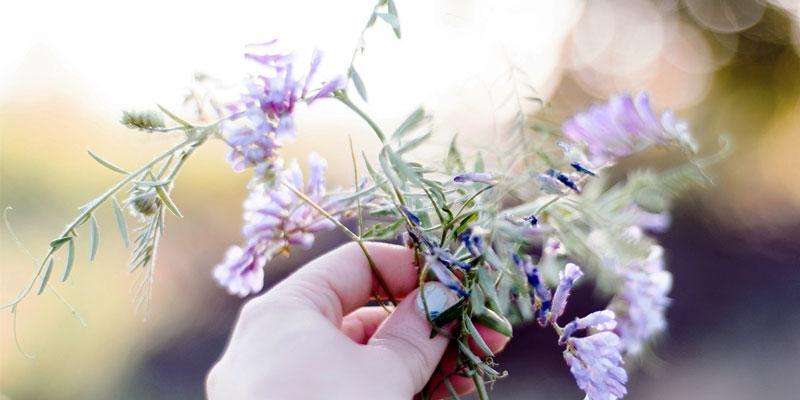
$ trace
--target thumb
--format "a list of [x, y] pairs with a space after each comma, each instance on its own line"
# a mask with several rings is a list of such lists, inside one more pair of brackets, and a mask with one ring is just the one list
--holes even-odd
[[425, 316], [424, 304], [427, 304], [428, 311], [434, 317], [458, 302], [457, 295], [438, 282], [425, 283], [425, 303], [423, 303], [419, 288], [412, 292], [403, 300], [372, 336], [367, 344], [373, 347], [377, 356], [382, 358], [381, 362], [386, 363], [390, 359], [401, 368], [392, 372], [400, 381], [401, 388], [408, 388], [410, 395], [420, 392], [435, 370], [441, 359], [449, 342], [449, 338], [439, 335], [430, 339], [431, 326]]

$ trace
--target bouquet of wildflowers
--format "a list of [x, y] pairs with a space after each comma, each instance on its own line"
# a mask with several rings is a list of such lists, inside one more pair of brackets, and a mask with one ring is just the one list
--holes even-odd
[[[182, 140], [137, 169], [125, 169], [90, 152], [90, 156], [122, 177], [116, 184], [80, 208], [78, 216], [54, 239], [28, 285], [5, 307], [15, 314], [18, 304], [31, 294], [54, 290], [53, 279], [68, 280], [74, 263], [78, 230], [87, 226], [92, 260], [99, 247], [99, 229], [94, 214], [99, 207], [111, 205], [123, 241], [132, 248], [130, 272], [137, 275], [134, 288], [140, 307], [149, 303], [158, 246], [168, 214], [183, 217], [171, 194], [180, 171], [198, 147], [219, 141], [229, 148], [228, 160], [234, 171], [253, 174], [245, 202], [241, 243], [232, 246], [213, 269], [213, 278], [231, 294], [243, 297], [260, 292], [272, 258], [313, 246], [316, 232], [337, 228], [361, 246], [371, 265], [364, 240], [401, 241], [416, 252], [420, 287], [435, 279], [451, 289], [461, 301], [439, 314], [427, 313], [433, 335], [446, 334], [458, 349], [456, 369], [447, 373], [474, 379], [480, 398], [487, 398], [486, 384], [502, 376], [476, 329], [476, 323], [511, 337], [513, 325], [531, 321], [554, 332], [553, 340], [587, 399], [618, 399], [626, 395], [627, 374], [622, 360], [639, 356], [664, 328], [672, 276], [664, 264], [664, 250], [650, 234], [668, 228], [670, 203], [683, 189], [709, 181], [705, 169], [721, 155], [702, 158], [687, 125], [668, 111], [654, 112], [646, 94], [620, 94], [578, 113], [557, 126], [519, 112], [511, 132], [494, 154], [462, 154], [455, 137], [439, 163], [414, 162], [414, 151], [432, 138], [431, 117], [423, 108], [416, 109], [398, 126], [385, 131], [356, 104], [367, 101], [366, 87], [354, 66], [362, 45], [354, 53], [350, 66], [338, 76], [326, 80], [316, 76], [322, 55], [315, 51], [309, 64], [295, 62], [293, 54], [276, 51], [276, 41], [250, 46], [245, 57], [261, 66], [263, 73], [246, 78], [235, 102], [197, 101], [202, 120], [214, 119], [211, 124], [197, 124], [168, 110], [123, 112], [122, 124], [150, 132], [175, 132]], [[354, 182], [351, 188], [331, 190], [325, 186], [326, 161], [316, 154], [309, 154], [310, 173], [304, 178], [297, 161], [283, 159], [280, 145], [297, 137], [293, 114], [298, 105], [312, 106], [319, 101], [339, 101], [369, 124], [382, 146], [376, 157], [357, 154], [352, 147]], [[671, 148], [686, 155], [687, 162], [664, 170], [632, 171], [623, 179], [612, 180], [607, 172], [618, 160], [654, 147]], [[571, 321], [563, 318], [572, 286], [593, 280], [607, 306]], [[389, 24], [399, 39], [401, 26], [393, 0], [379, 0], [364, 30], [379, 22]], [[372, 264], [382, 289], [375, 297], [379, 303], [396, 301]], [[470, 339], [488, 356], [477, 356], [470, 348]], [[55, 255], [64, 255], [65, 265], [55, 265]], [[453, 333], [440, 329], [457, 320]], [[138, 225], [129, 230], [131, 219]]]

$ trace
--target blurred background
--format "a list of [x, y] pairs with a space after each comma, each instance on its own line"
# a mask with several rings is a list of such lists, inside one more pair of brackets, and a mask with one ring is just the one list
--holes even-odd
[[[528, 1], [397, 0], [403, 34], [400, 42], [381, 24], [366, 35], [367, 50], [357, 65], [370, 93], [369, 111], [381, 125], [394, 126], [421, 102], [435, 114], [442, 149], [456, 131], [469, 149], [484, 146], [504, 123], [504, 99], [514, 90], [546, 99], [548, 107], [527, 110], [554, 122], [617, 91], [648, 90], [658, 108], [670, 106], [690, 122], [706, 153], [718, 150], [717, 135], [728, 132], [735, 141], [735, 153], [716, 168], [717, 187], [693, 191], [675, 206], [673, 228], [661, 236], [675, 279], [669, 329], [648, 358], [637, 362], [629, 385], [631, 399], [791, 399], [800, 396], [800, 92], [800, 0]], [[136, 166], [179, 138], [128, 130], [117, 123], [121, 109], [152, 108], [157, 101], [190, 116], [192, 109], [181, 104], [196, 70], [236, 84], [248, 68], [241, 55], [244, 45], [277, 37], [303, 57], [316, 47], [326, 51], [323, 76], [344, 71], [373, 1], [340, 1], [121, 2], [32, 0], [5, 6], [0, 24], [0, 207], [13, 206], [10, 218], [17, 234], [36, 256], [42, 256], [50, 239], [75, 215], [77, 207], [104, 190], [116, 177], [85, 155], [88, 148], [124, 167]], [[29, 361], [14, 346], [11, 314], [0, 314], [0, 399], [202, 398], [204, 375], [221, 353], [243, 300], [229, 296], [214, 284], [211, 271], [229, 245], [240, 242], [241, 203], [249, 175], [230, 172], [222, 143], [210, 143], [195, 154], [183, 172], [173, 196], [187, 217], [169, 220], [158, 260], [153, 304], [147, 321], [133, 312], [126, 252], [118, 236], [110, 207], [100, 210], [101, 248], [95, 263], [79, 257], [70, 282], [55, 285], [88, 322], [84, 329], [53, 295], [34, 296], [20, 306], [17, 326], [22, 347], [37, 357]], [[495, 386], [494, 399], [577, 399], [581, 396], [548, 332], [522, 326], [498, 361], [511, 375]], [[349, 185], [350, 161], [342, 146], [348, 134], [367, 153], [378, 146], [367, 127], [338, 104], [321, 102], [298, 112], [299, 141], [288, 146], [284, 155], [301, 157], [313, 148], [329, 159], [332, 184]], [[12, 298], [33, 272], [30, 260], [18, 250], [3, 228], [0, 245], [0, 292], [3, 302]], [[332, 231], [319, 237], [316, 249], [279, 260], [267, 267], [268, 287], [299, 266], [345, 239]], [[585, 286], [572, 301], [587, 311], [604, 303]], [[78, 246], [79, 256], [90, 249]]]

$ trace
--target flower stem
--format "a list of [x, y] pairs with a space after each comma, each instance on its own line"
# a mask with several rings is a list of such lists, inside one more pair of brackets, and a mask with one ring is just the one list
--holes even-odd
[[282, 184], [290, 190], [302, 200], [308, 204], [329, 220], [341, 231], [358, 244], [364, 254], [373, 273], [379, 285], [393, 306], [397, 306], [397, 300], [393, 295], [386, 282], [368, 251], [362, 238], [353, 232], [319, 205], [303, 193], [291, 185], [284, 181]]
[[378, 126], [367, 114], [351, 101], [347, 95], [343, 93], [338, 93], [334, 96], [337, 99], [348, 107], [361, 117], [372, 129], [378, 137], [381, 143], [385, 144], [386, 140], [385, 134], [383, 132]]

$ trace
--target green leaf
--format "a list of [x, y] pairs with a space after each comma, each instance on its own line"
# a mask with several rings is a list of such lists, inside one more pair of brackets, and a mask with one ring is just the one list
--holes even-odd
[[54, 240], [50, 242], [50, 246], [52, 249], [54, 251], [58, 249], [65, 243], [72, 240], [72, 237], [68, 236], [64, 237], [62, 237]]
[[486, 311], [482, 314], [474, 316], [473, 319], [482, 325], [508, 337], [513, 337], [513, 329], [509, 321], [496, 313], [490, 309], [486, 309]]
[[476, 327], [470, 318], [464, 319], [464, 321], [468, 331], [470, 335], [473, 339], [477, 345], [486, 355], [490, 356], [494, 356], [494, 354], [491, 350], [478, 331]]
[[497, 297], [497, 292], [495, 289], [494, 279], [491, 275], [489, 271], [484, 268], [479, 268], [477, 271], [478, 283], [486, 297], [491, 308], [499, 309], [499, 300]]
[[350, 75], [352, 81], [360, 97], [366, 102], [368, 101], [367, 96], [367, 91], [363, 81], [360, 75], [353, 66], [350, 69], [351, 74]]
[[425, 112], [424, 107], [420, 106], [411, 113], [398, 127], [394, 132], [392, 136], [393, 139], [398, 140], [402, 138], [405, 134], [417, 126], [421, 122], [425, 119]]
[[115, 172], [121, 173], [127, 175], [131, 174], [128, 171], [102, 158], [94, 153], [90, 150], [87, 150], [87, 153], [96, 161], [107, 168]]
[[399, 19], [395, 16], [391, 14], [385, 13], [378, 13], [374, 14], [376, 15], [392, 26], [393, 29], [399, 30], [400, 26]]
[[[465, 299], [461, 299], [460, 301], [435, 317], [431, 321], [434, 327], [440, 329], [449, 323], [461, 317], [465, 303]], [[431, 338], [435, 337], [437, 333], [437, 329], [433, 329], [430, 336]]]
[[53, 257], [50, 257], [46, 268], [39, 288], [37, 292], [37, 295], [41, 295], [45, 289], [50, 278], [50, 276], [54, 266], [54, 261]]
[[458, 135], [456, 134], [451, 141], [450, 145], [448, 149], [447, 157], [445, 161], [445, 168], [448, 173], [460, 172], [465, 170], [461, 155], [457, 147], [457, 139]]
[[112, 204], [118, 228], [126, 249], [129, 245], [129, 241], [126, 221], [125, 220], [124, 214], [120, 205], [116, 199], [112, 197]]
[[175, 216], [179, 218], [183, 218], [182, 214], [174, 202], [171, 198], [166, 190], [164, 190], [163, 186], [156, 186], [155, 189], [157, 194], [162, 201], [167, 207]]
[[397, 28], [393, 26], [394, 33], [399, 40], [401, 37], [401, 31], [399, 21], [399, 14], [398, 14], [396, 6], [393, 0], [389, 0], [388, 3], [388, 11], [389, 15], [394, 16], [394, 17], [398, 22]]
[[75, 247], [74, 243], [71, 239], [68, 244], [67, 251], [67, 256], [64, 270], [62, 276], [61, 281], [63, 282], [67, 280], [71, 272], [74, 262], [74, 257]]
[[97, 253], [99, 242], [99, 235], [100, 237], [99, 229], [96, 218], [93, 213], [90, 216], [90, 253], [89, 260], [92, 261], [95, 259]]
[[463, 219], [453, 233], [453, 237], [456, 238], [468, 228], [470, 223], [478, 218], [478, 212], [473, 212]]
[[164, 180], [160, 181], [137, 181], [134, 183], [138, 186], [151, 187], [156, 187], [165, 186], [171, 183], [171, 181], [167, 180]]
[[475, 316], [484, 313], [486, 309], [485, 304], [486, 299], [484, 294], [480, 287], [477, 283], [473, 283], [470, 290], [470, 303], [472, 315]]
[[157, 107], [166, 115], [171, 119], [177, 123], [185, 127], [189, 128], [193, 127], [193, 125], [185, 120], [179, 117], [178, 116], [159, 104], [157, 104]]
[[392, 165], [396, 171], [401, 177], [406, 179], [420, 187], [425, 187], [421, 180], [418, 172], [414, 170], [405, 162], [404, 162], [388, 145], [384, 147], [384, 152], [390, 160]]
[[484, 172], [485, 168], [485, 165], [483, 157], [481, 152], [479, 151], [476, 156], [476, 159], [474, 165], [474, 171], [477, 172]]
[[461, 400], [457, 392], [450, 381], [449, 377], [445, 376], [443, 379], [443, 381], [447, 389], [450, 396], [451, 396], [451, 400]]

